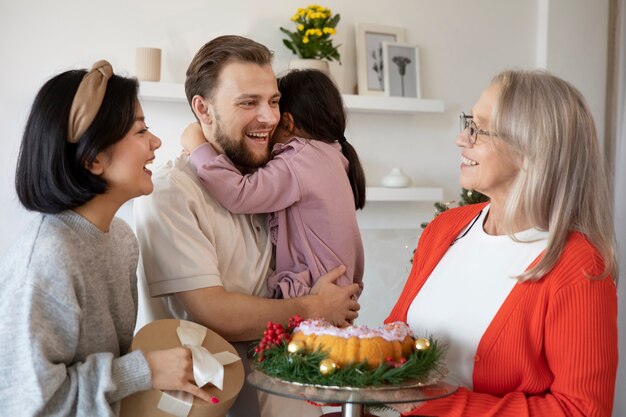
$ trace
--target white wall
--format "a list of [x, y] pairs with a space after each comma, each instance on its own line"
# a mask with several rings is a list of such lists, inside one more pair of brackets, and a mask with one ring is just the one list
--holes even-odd
[[[459, 187], [457, 182], [459, 154], [453, 143], [458, 130], [458, 114], [469, 109], [494, 74], [505, 68], [544, 66], [575, 84], [588, 99], [601, 132], [603, 132], [608, 0], [473, 0], [386, 0], [328, 0], [320, 2], [342, 15], [337, 37], [344, 65], [331, 65], [331, 72], [344, 92], [351, 93], [356, 83], [354, 25], [359, 22], [406, 27], [409, 42], [420, 45], [422, 97], [443, 99], [447, 108], [443, 114], [423, 114], [412, 116], [350, 115], [349, 136], [365, 164], [369, 183], [375, 186], [391, 167], [401, 165], [417, 185], [443, 187], [446, 201], [458, 199]], [[254, 38], [276, 52], [275, 70], [285, 69], [291, 56], [282, 44], [278, 26], [291, 26], [290, 17], [297, 7], [307, 5], [307, 1], [279, 0], [261, 3], [251, 0], [225, 1], [205, 0], [168, 1], [164, 0], [110, 0], [106, 2], [79, 0], [59, 0], [50, 2], [1, 0], [0, 9], [0, 55], [2, 59], [2, 76], [0, 80], [0, 133], [4, 146], [0, 160], [0, 250], [6, 248], [16, 237], [29, 216], [18, 206], [13, 188], [14, 169], [21, 134], [34, 94], [47, 78], [65, 69], [89, 66], [99, 58], [109, 59], [117, 73], [133, 74], [135, 49], [138, 45], [163, 48], [162, 82], [182, 82], [187, 64], [197, 49], [210, 38], [223, 34], [238, 34]], [[362, 216], [386, 216], [392, 229], [405, 229], [381, 251], [365, 243], [373, 270], [380, 272], [389, 251], [406, 252], [407, 229], [418, 231], [419, 222], [430, 219], [434, 208], [429, 204], [408, 204], [388, 205], [372, 204]], [[165, 141], [158, 160], [167, 159], [177, 152], [179, 130], [192, 117], [185, 106], [145, 103], [144, 108], [150, 127]], [[370, 320], [380, 321], [395, 297], [391, 294]], [[127, 207], [122, 216], [131, 218]], [[389, 235], [385, 234], [381, 242], [387, 242]], [[405, 267], [397, 267], [403, 276]]]
[[[351, 115], [348, 136], [357, 148], [366, 168], [369, 184], [376, 185], [392, 166], [402, 166], [416, 185], [443, 186], [446, 200], [458, 199], [457, 168], [459, 158], [453, 142], [458, 129], [457, 114], [469, 109], [495, 72], [512, 67], [528, 68], [543, 64], [577, 85], [588, 98], [601, 128], [604, 120], [605, 40], [606, 15], [608, 1], [558, 0], [513, 1], [477, 0], [470, 2], [459, 0], [389, 0], [382, 9], [378, 1], [332, 0], [323, 3], [342, 15], [337, 39], [341, 46], [343, 65], [332, 64], [331, 71], [344, 92], [352, 92], [356, 83], [354, 28], [356, 21], [406, 27], [409, 42], [420, 45], [422, 93], [424, 97], [444, 100], [447, 110], [442, 114], [422, 114], [413, 116]], [[101, 57], [109, 58], [117, 72], [133, 73], [135, 47], [153, 46], [163, 48], [162, 82], [183, 82], [186, 67], [193, 54], [205, 41], [219, 34], [234, 33], [253, 37], [276, 51], [275, 70], [285, 69], [290, 55], [283, 45], [278, 27], [293, 25], [288, 19], [298, 5], [292, 1], [280, 0], [260, 5], [250, 0], [223, 2], [192, 0], [182, 2], [133, 0], [101, 2], [74, 0], [5, 2], [0, 3], [0, 51], [3, 63], [0, 104], [0, 133], [6, 148], [0, 157], [0, 219], [7, 219], [0, 241], [0, 250], [8, 245], [23, 226], [25, 217], [15, 200], [12, 181], [21, 132], [34, 94], [48, 77], [67, 68], [86, 67]], [[150, 103], [144, 105], [150, 126], [165, 141], [157, 160], [167, 159], [177, 152], [180, 127], [192, 118], [184, 105], [176, 107]], [[432, 215], [432, 204], [397, 204], [392, 207], [373, 204], [364, 212], [379, 218], [391, 209], [395, 216], [387, 216], [396, 228], [415, 228]], [[362, 224], [374, 224], [361, 215]], [[545, 57], [538, 59], [540, 49]]]
[[[105, 3], [79, 0], [64, 0], [43, 3], [33, 0], [19, 2], [2, 1], [0, 12], [0, 30], [3, 65], [0, 130], [7, 149], [0, 157], [0, 217], [7, 218], [0, 244], [1, 249], [11, 242], [24, 224], [24, 216], [15, 202], [12, 181], [20, 135], [34, 94], [47, 78], [64, 69], [89, 66], [102, 57], [109, 59], [117, 71], [133, 72], [135, 47], [140, 46], [155, 46], [163, 49], [162, 82], [183, 82], [186, 67], [194, 52], [205, 42], [216, 35], [233, 33], [251, 36], [276, 51], [275, 70], [286, 68], [290, 55], [283, 45], [278, 27], [292, 25], [289, 19], [298, 5], [292, 1], [282, 0], [264, 3], [262, 7], [250, 0], [223, 2], [192, 0], [182, 2], [113, 0]], [[506, 67], [532, 67], [535, 63], [536, 6], [534, 2], [480, 0], [469, 2], [460, 0], [444, 2], [435, 1], [390, 0], [382, 10], [378, 1], [334, 0], [323, 3], [342, 15], [338, 36], [344, 65], [333, 65], [331, 71], [344, 92], [352, 92], [356, 83], [354, 26], [357, 21], [407, 27], [408, 40], [420, 46], [422, 93], [425, 98], [444, 99], [447, 111], [443, 114], [407, 116], [351, 115], [348, 138], [355, 144], [365, 165], [370, 184], [377, 184], [392, 166], [402, 166], [418, 185], [444, 187], [446, 199], [458, 199], [457, 168], [459, 157], [453, 143], [458, 128], [457, 118], [460, 111], [469, 109], [493, 74]], [[182, 105], [177, 109], [157, 104], [146, 104], [144, 109], [151, 127], [165, 141], [158, 160], [166, 159], [177, 152], [180, 127], [191, 115]], [[414, 205], [400, 204], [395, 206], [397, 227], [418, 229], [419, 223], [431, 217], [433, 210], [431, 204]], [[383, 214], [390, 208], [372, 204], [370, 211]]]

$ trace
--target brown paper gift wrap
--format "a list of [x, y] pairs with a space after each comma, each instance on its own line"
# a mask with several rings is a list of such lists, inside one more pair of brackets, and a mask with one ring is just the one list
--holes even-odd
[[[234, 402], [243, 385], [244, 379], [244, 371], [242, 361], [238, 361], [224, 366], [224, 389], [220, 390], [209, 383], [202, 388], [211, 395], [219, 399], [219, 403], [215, 404], [209, 403], [194, 396], [192, 408], [187, 417], [223, 417]], [[171, 319], [162, 319], [148, 324], [137, 332], [131, 346], [132, 351], [140, 349], [144, 352], [166, 349], [181, 346], [176, 330], [181, 320]], [[120, 417], [172, 417], [172, 415], [157, 408], [162, 392], [152, 388], [151, 390], [139, 392], [122, 400]], [[237, 355], [235, 348], [219, 335], [208, 328], [207, 333], [202, 345], [206, 349], [213, 354], [225, 351], [229, 351]]]

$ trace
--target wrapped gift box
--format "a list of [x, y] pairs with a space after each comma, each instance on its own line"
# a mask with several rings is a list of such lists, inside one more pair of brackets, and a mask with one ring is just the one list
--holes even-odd
[[[218, 403], [209, 403], [197, 397], [193, 397], [193, 404], [187, 417], [223, 417], [234, 402], [243, 385], [244, 379], [244, 371], [242, 361], [240, 360], [224, 366], [224, 383], [223, 390], [218, 389], [210, 383], [203, 387], [210, 395], [218, 399]], [[182, 321], [174, 319], [165, 319], [155, 321], [146, 325], [136, 334], [131, 346], [132, 351], [139, 349], [145, 352], [172, 348], [182, 346], [176, 331]], [[122, 400], [120, 417], [170, 417], [173, 415], [157, 408], [163, 393], [155, 389], [139, 392]], [[207, 328], [206, 333], [202, 346], [213, 354], [227, 351], [237, 355], [235, 348], [219, 335]]]

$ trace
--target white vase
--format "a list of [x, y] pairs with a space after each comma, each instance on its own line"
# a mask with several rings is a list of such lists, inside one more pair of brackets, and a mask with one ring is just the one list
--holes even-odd
[[396, 188], [407, 187], [411, 184], [411, 179], [405, 174], [401, 168], [393, 168], [388, 175], [384, 176], [381, 182], [383, 186]]
[[324, 60], [312, 59], [292, 59], [289, 63], [288, 69], [313, 69], [318, 70], [325, 73], [326, 75], [330, 76], [329, 65], [328, 61]]

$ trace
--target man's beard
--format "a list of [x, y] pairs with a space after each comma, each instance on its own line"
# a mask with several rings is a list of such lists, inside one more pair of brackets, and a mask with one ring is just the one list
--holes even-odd
[[233, 163], [239, 167], [244, 168], [255, 169], [265, 165], [269, 160], [269, 150], [265, 156], [258, 156], [248, 149], [245, 140], [241, 138], [237, 140], [233, 138], [229, 138], [222, 128], [221, 120], [216, 113], [216, 124], [215, 139], [217, 143], [223, 150], [225, 155], [229, 157]]

